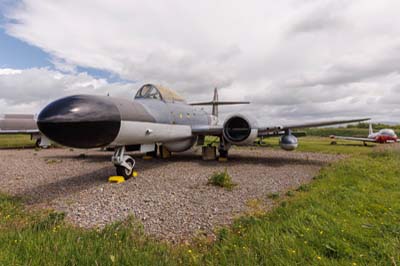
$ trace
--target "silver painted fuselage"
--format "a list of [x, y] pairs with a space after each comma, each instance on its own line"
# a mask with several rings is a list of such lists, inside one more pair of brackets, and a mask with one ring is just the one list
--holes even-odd
[[148, 122], [130, 121], [121, 120], [121, 127], [118, 135], [112, 144], [118, 146], [122, 145], [145, 144], [149, 144], [158, 142], [165, 143], [180, 141], [183, 141], [192, 138], [192, 125], [210, 125], [210, 116], [202, 109], [193, 107], [184, 103], [178, 102], [170, 103], [162, 101], [150, 99], [139, 99], [132, 102], [133, 104], [142, 106], [148, 113], [151, 117]]
[[191, 147], [193, 142], [192, 126], [210, 125], [213, 120], [205, 111], [200, 108], [191, 106], [182, 101], [175, 102], [158, 99], [139, 99], [129, 100], [111, 97], [87, 95], [76, 95], [60, 99], [47, 106], [38, 116], [38, 125], [40, 130], [52, 140], [66, 146], [81, 148], [91, 148], [107, 146], [121, 146], [158, 143], [167, 144], [175, 151], [182, 151]]

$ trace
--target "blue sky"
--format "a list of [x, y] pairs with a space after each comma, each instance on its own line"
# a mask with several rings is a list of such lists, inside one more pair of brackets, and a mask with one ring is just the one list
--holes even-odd
[[51, 64], [49, 60], [50, 56], [46, 53], [39, 49], [6, 34], [5, 30], [3, 26], [6, 21], [4, 17], [3, 11], [0, 4], [0, 68], [11, 68], [22, 69], [36, 67], [41, 67], [50, 66]]
[[[0, 68], [25, 69], [46, 67], [54, 70], [54, 66], [51, 61], [52, 57], [51, 55], [39, 48], [13, 37], [8, 35], [4, 27], [7, 21], [4, 15], [4, 5], [0, 4]], [[129, 81], [121, 79], [116, 75], [106, 71], [94, 68], [83, 67], [77, 66], [77, 72], [85, 72], [96, 78], [104, 78], [111, 82], [129, 82]]]
[[[47, 67], [53, 70], [54, 66], [51, 62], [51, 55], [50, 55], [39, 48], [35, 47], [17, 39], [11, 36], [6, 33], [2, 26], [0, 29], [0, 68], [24, 69], [36, 67]], [[106, 78], [110, 82], [129, 82], [121, 79], [118, 76], [107, 71], [102, 70], [93, 68], [81, 67], [77, 66], [77, 72], [86, 72], [90, 75], [96, 78]], [[3, 25], [4, 22], [4, 18], [0, 20]]]

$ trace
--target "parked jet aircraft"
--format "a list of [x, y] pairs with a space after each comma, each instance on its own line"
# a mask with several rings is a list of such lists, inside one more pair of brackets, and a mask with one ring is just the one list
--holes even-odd
[[332, 135], [331, 138], [336, 139], [351, 140], [356, 141], [360, 141], [364, 142], [364, 145], [366, 145], [366, 142], [385, 143], [400, 142], [400, 141], [394, 131], [395, 130], [389, 129], [382, 129], [374, 134], [371, 122], [369, 125], [369, 134], [367, 138], [339, 136]]
[[[112, 146], [116, 148], [112, 160], [118, 174], [128, 178], [132, 175], [135, 162], [133, 158], [125, 154], [126, 151], [137, 150], [144, 152], [152, 152], [156, 150], [156, 144], [162, 144], [169, 152], [180, 152], [188, 150], [196, 143], [200, 144], [204, 143], [204, 137], [208, 135], [220, 137], [219, 151], [220, 157], [227, 157], [228, 151], [232, 144], [243, 145], [253, 143], [257, 137], [283, 134], [281, 138], [281, 148], [287, 150], [294, 150], [298, 146], [297, 138], [290, 133], [292, 129], [363, 121], [368, 119], [359, 119], [306, 123], [294, 125], [280, 126], [260, 126], [253, 117], [242, 114], [233, 114], [226, 118], [223, 124], [218, 124], [218, 105], [239, 104], [248, 102], [219, 102], [216, 89], [213, 101], [188, 105], [177, 93], [164, 87], [150, 84], [146, 84], [139, 89], [133, 101], [104, 96], [84, 95], [69, 96], [52, 102], [41, 111], [37, 120], [38, 127], [43, 134], [53, 141], [66, 146], [78, 148], [91, 148]], [[213, 113], [210, 115], [196, 105], [213, 105]]]
[[36, 140], [36, 147], [47, 147], [50, 145], [50, 141], [44, 136], [40, 133], [33, 115], [27, 114], [5, 114], [0, 116], [0, 135], [5, 134], [27, 134], [31, 136], [31, 139]]

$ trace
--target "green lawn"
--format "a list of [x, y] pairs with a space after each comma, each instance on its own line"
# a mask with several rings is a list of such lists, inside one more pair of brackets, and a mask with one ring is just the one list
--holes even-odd
[[[400, 153], [398, 149], [375, 151], [371, 148], [360, 146], [360, 150], [345, 145], [346, 153], [355, 152], [350, 158], [338, 162], [324, 168], [311, 184], [302, 186], [286, 195], [272, 195], [277, 206], [273, 211], [265, 214], [259, 213], [239, 219], [232, 226], [221, 229], [218, 234], [217, 241], [211, 243], [205, 239], [198, 239], [189, 245], [171, 245], [150, 239], [144, 235], [141, 225], [133, 218], [109, 226], [103, 230], [88, 230], [75, 228], [64, 222], [64, 215], [50, 211], [31, 211], [24, 208], [20, 200], [4, 195], [0, 197], [0, 265], [400, 265]], [[307, 137], [304, 146], [300, 148], [305, 150], [320, 149], [323, 141]], [[338, 145], [327, 145], [329, 152], [337, 152]]]
[[30, 140], [30, 135], [26, 135], [20, 134], [22, 135], [0, 135], [0, 148], [30, 148], [35, 146], [35, 140]]
[[[355, 141], [335, 140], [337, 144], [332, 146], [332, 139], [325, 137], [306, 137], [298, 138], [299, 145], [296, 151], [307, 152], [320, 152], [324, 153], [345, 154], [363, 154], [371, 152], [372, 148], [377, 145], [372, 143], [371, 145], [369, 142], [367, 147], [364, 146], [362, 142]], [[270, 138], [266, 138], [262, 141], [264, 146], [280, 149], [279, 144], [279, 137], [272, 137]]]

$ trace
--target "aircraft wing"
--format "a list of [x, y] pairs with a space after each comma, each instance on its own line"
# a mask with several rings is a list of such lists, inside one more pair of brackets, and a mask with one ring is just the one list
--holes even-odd
[[[288, 130], [295, 129], [313, 127], [327, 126], [329, 125], [344, 124], [369, 120], [369, 118], [362, 118], [364, 119], [341, 120], [322, 121], [318, 122], [314, 122], [298, 124], [280, 126], [260, 127], [258, 129], [258, 137], [265, 136], [269, 136], [273, 133], [277, 133]], [[192, 133], [195, 135], [211, 135], [218, 136], [222, 135], [223, 129], [223, 125], [219, 125], [215, 126], [192, 126]]]
[[268, 133], [273, 132], [292, 129], [307, 128], [314, 127], [327, 126], [331, 125], [344, 124], [365, 121], [371, 119], [369, 118], [364, 118], [362, 119], [342, 120], [334, 120], [326, 121], [312, 122], [297, 124], [279, 126], [271, 127], [262, 127], [258, 129], [259, 133], [260, 136], [265, 135], [263, 134], [268, 135]]
[[38, 134], [40, 133], [38, 128], [37, 127], [35, 119], [33, 114], [2, 114], [4, 115], [0, 115], [0, 135], [3, 134], [28, 134], [33, 135]]
[[34, 134], [38, 134], [41, 132], [37, 129], [25, 130], [1, 130], [0, 128], [0, 135], [13, 134], [30, 134], [30, 135]]
[[347, 140], [355, 141], [372, 142], [377, 142], [374, 139], [366, 138], [353, 137], [339, 136], [331, 136], [332, 139], [336, 139]]

